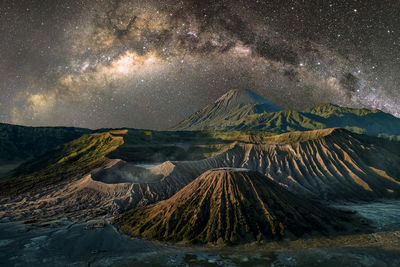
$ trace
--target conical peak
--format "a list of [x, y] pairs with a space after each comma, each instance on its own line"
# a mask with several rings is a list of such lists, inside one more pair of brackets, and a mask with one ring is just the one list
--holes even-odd
[[169, 199], [147, 207], [139, 207], [118, 218], [117, 222], [123, 230], [135, 237], [143, 237], [165, 241], [180, 241], [206, 243], [216, 243], [235, 244], [266, 240], [276, 240], [284, 236], [300, 236], [306, 233], [325, 233], [333, 229], [342, 229], [343, 218], [347, 215], [343, 213], [300, 198], [287, 191], [279, 185], [258, 172], [245, 169], [227, 168], [208, 170]]
[[242, 105], [251, 104], [269, 104], [271, 103], [254, 92], [248, 89], [234, 89], [236, 90], [231, 90], [226, 93], [219, 98], [216, 102], [222, 102], [226, 104], [226, 105], [231, 104], [244, 104]]
[[211, 179], [209, 180], [216, 178], [221, 179], [225, 179], [225, 180], [229, 179], [233, 177], [237, 178], [251, 176], [261, 176], [264, 178], [262, 175], [254, 171], [244, 168], [239, 168], [225, 167], [223, 168], [218, 168], [209, 170], [202, 174], [199, 178], [200, 179], [206, 180]]
[[264, 111], [270, 112], [274, 112], [279, 111], [284, 109], [267, 100], [262, 97], [256, 93], [248, 89], [236, 89], [229, 91], [223, 95], [218, 99], [214, 102], [219, 106], [232, 107], [240, 105], [241, 106], [252, 104], [254, 105], [257, 104], [263, 106]]
[[[253, 114], [261, 114], [280, 111], [284, 109], [270, 102], [252, 91], [248, 89], [237, 89], [235, 90], [230, 90], [219, 98], [213, 103], [210, 104], [201, 110], [193, 114], [188, 118], [171, 129], [178, 130], [200, 130], [211, 129], [221, 127], [221, 121], [223, 125], [228, 126], [231, 122], [235, 122]], [[231, 116], [234, 116], [233, 120]]]
[[[188, 190], [186, 196], [204, 195], [207, 192], [212, 195], [216, 194], [217, 195], [224, 191], [232, 199], [237, 199], [238, 202], [239, 195], [244, 196], [248, 199], [253, 198], [250, 196], [259, 194], [258, 190], [262, 190], [264, 192], [271, 190], [276, 190], [277, 185], [267, 178], [262, 174], [258, 172], [243, 168], [222, 168], [218, 169], [214, 169], [207, 171], [201, 175], [193, 182], [192, 186], [187, 187]], [[213, 188], [210, 192], [209, 188]], [[255, 183], [259, 186], [254, 186]], [[234, 190], [231, 188], [237, 188]]]

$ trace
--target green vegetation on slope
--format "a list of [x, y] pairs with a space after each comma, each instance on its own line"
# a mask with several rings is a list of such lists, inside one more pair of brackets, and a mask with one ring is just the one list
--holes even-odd
[[171, 130], [190, 129], [195, 124], [197, 130], [214, 129], [206, 126], [219, 126], [214, 128], [217, 130], [220, 129], [228, 129], [231, 125], [232, 122], [240, 121], [242, 117], [243, 118], [251, 116], [257, 114], [263, 114], [268, 113], [265, 108], [263, 104], [237, 104], [224, 107], [215, 106], [207, 107], [200, 112], [192, 115], [187, 119], [182, 122], [176, 126], [171, 128]]
[[[209, 126], [218, 126], [213, 128], [216, 129], [229, 129], [232, 121], [237, 121], [244, 117], [247, 117], [256, 114], [262, 114], [272, 112], [276, 112], [283, 109], [270, 102], [248, 89], [242, 89], [240, 90], [232, 90], [223, 95], [215, 102], [210, 104], [201, 110], [193, 114], [188, 118], [177, 125], [171, 128], [171, 130], [185, 130], [183, 129], [195, 130], [214, 129], [205, 127]], [[192, 128], [196, 124], [196, 129]]]
[[12, 195], [43, 187], [84, 174], [94, 168], [104, 165], [109, 159], [105, 158], [104, 156], [119, 146], [123, 144], [123, 137], [114, 136], [108, 132], [106, 133], [90, 134], [86, 134], [75, 140], [60, 146], [42, 156], [27, 162], [16, 169], [12, 173], [9, 177], [0, 180], [0, 197]]
[[[338, 129], [326, 129], [310, 132], [291, 132], [278, 135], [264, 131], [158, 131], [130, 129], [128, 130], [115, 130], [103, 133], [97, 133], [83, 136], [75, 140], [60, 146], [49, 152], [27, 162], [8, 174], [6, 178], [0, 179], [0, 195], [5, 196], [19, 193], [39, 188], [87, 173], [98, 167], [102, 166], [111, 159], [121, 159], [132, 163], [157, 162], [180, 160], [195, 160], [208, 158], [228, 150], [236, 142], [259, 144], [283, 144], [306, 141], [328, 135], [333, 131], [345, 131]], [[375, 137], [379, 142], [386, 141]], [[378, 169], [389, 169], [384, 166]]]
[[346, 107], [340, 107], [340, 106], [328, 103], [320, 103], [322, 104], [318, 104], [313, 107], [306, 109], [305, 112], [317, 115], [323, 117], [327, 118], [334, 115], [339, 117], [343, 117], [345, 113], [346, 114], [353, 114], [359, 116], [364, 116], [381, 112], [382, 111], [376, 110], [371, 110], [363, 108], [359, 109], [350, 108]]
[[107, 156], [110, 158], [117, 158], [132, 162], [160, 162], [170, 160], [192, 160], [203, 159], [225, 151], [230, 145], [236, 141], [247, 142], [255, 142], [273, 134], [262, 131], [158, 131], [130, 129], [123, 137], [125, 143]]
[[4, 178], [0, 180], [0, 196], [7, 196], [40, 188], [87, 173], [96, 168], [104, 165], [111, 159], [121, 159], [132, 162], [160, 162], [170, 160], [182, 160], [203, 159], [225, 151], [236, 141], [255, 141], [270, 135], [264, 132], [247, 132], [235, 131], [229, 132], [219, 131], [187, 132], [155, 131], [130, 129], [128, 130], [114, 130], [102, 133], [86, 134], [77, 139], [62, 145], [21, 165], [11, 172]]
[[87, 129], [68, 127], [29, 127], [0, 123], [0, 163], [25, 160], [42, 154], [60, 145], [75, 139], [91, 131]]
[[[361, 133], [373, 136], [384, 137], [393, 140], [400, 140], [400, 119], [386, 113], [376, 110], [346, 108], [331, 104], [320, 104], [313, 107], [302, 111], [290, 110], [286, 110], [267, 113], [243, 112], [244, 110], [251, 109], [255, 105], [248, 105], [242, 106], [239, 110], [235, 109], [228, 115], [221, 117], [214, 117], [211, 115], [203, 115], [203, 117], [213, 119], [201, 120], [191, 120], [192, 116], [176, 126], [172, 129], [179, 130], [247, 130], [245, 131], [258, 130], [267, 131], [273, 133], [281, 133], [295, 131], [303, 131], [338, 127], [347, 129], [356, 133]], [[224, 111], [228, 114], [230, 112]]]

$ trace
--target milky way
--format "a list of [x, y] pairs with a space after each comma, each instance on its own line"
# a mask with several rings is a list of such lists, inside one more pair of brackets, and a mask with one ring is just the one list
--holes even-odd
[[68, 125], [93, 128], [108, 127], [126, 127], [164, 129], [176, 123], [231, 89], [248, 88], [284, 108], [302, 109], [317, 103], [329, 102], [345, 106], [379, 109], [400, 117], [400, 5], [397, 0], [389, 1], [246, 1], [176, 0], [158, 1], [45, 1], [3, 1], [0, 6], [0, 121], [28, 125]]

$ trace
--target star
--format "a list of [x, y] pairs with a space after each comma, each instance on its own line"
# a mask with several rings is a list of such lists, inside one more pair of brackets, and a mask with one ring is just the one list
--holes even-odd
[[[26, 1], [9, 1], [0, 7], [0, 28], [2, 39], [0, 43], [0, 113], [5, 122], [34, 125], [66, 125], [95, 128], [128, 126], [142, 128], [165, 129], [207, 104], [230, 89], [248, 88], [284, 108], [302, 109], [324, 101], [351, 107], [379, 108], [391, 114], [400, 114], [399, 97], [400, 77], [394, 73], [400, 73], [399, 18], [400, 6], [389, 1], [383, 5], [377, 0], [357, 0], [345, 4], [340, 1], [292, 1], [287, 5], [273, 1], [195, 1], [188, 0], [148, 1], [119, 0], [115, 1], [67, 1], [45, 5], [38, 0]], [[121, 110], [133, 114], [126, 117]]]

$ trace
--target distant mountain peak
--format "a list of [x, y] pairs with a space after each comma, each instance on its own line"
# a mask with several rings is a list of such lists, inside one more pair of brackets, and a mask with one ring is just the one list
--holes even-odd
[[248, 89], [235, 89], [229, 91], [216, 100], [215, 103], [222, 103], [226, 105], [236, 105], [259, 104], [263, 104], [272, 105], [270, 106], [274, 109], [273, 111], [283, 110], [279, 107], [265, 99], [256, 93]]
[[328, 117], [334, 115], [349, 114], [353, 114], [359, 116], [363, 116], [371, 114], [382, 113], [383, 115], [383, 112], [377, 109], [373, 110], [371, 110], [364, 108], [359, 108], [343, 107], [335, 104], [329, 103], [321, 103], [316, 105], [305, 110], [305, 112], [306, 112], [324, 117]]
[[234, 122], [237, 118], [246, 117], [253, 114], [260, 114], [280, 111], [284, 109], [270, 102], [249, 89], [237, 89], [228, 91], [214, 102], [188, 117], [188, 118], [172, 128], [174, 130], [198, 130], [213, 127], [210, 125], [217, 125], [219, 126], [224, 125], [228, 126], [232, 116], [235, 117]]
[[328, 103], [317, 104], [304, 110], [298, 110], [290, 109], [284, 110], [249, 89], [237, 89], [228, 91], [214, 102], [190, 116], [170, 129], [173, 130], [259, 130], [277, 133], [333, 128], [337, 127], [346, 129], [356, 133], [363, 133], [368, 135], [379, 136], [395, 140], [400, 140], [400, 119], [379, 110], [371, 110], [364, 108], [359, 108], [343, 107], [336, 104]]

